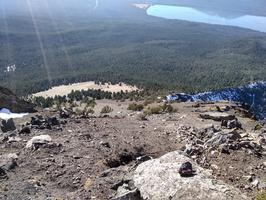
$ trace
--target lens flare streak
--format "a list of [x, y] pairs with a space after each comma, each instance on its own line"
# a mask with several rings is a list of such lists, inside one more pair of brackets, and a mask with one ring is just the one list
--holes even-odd
[[52, 81], [51, 74], [48, 64], [47, 59], [47, 58], [44, 47], [40, 32], [35, 17], [33, 13], [31, 2], [28, 0], [27, 1], [27, 3], [32, 20], [35, 30], [36, 35], [39, 43], [40, 45], [40, 49], [42, 54], [44, 65], [46, 72], [48, 80], [51, 86]]

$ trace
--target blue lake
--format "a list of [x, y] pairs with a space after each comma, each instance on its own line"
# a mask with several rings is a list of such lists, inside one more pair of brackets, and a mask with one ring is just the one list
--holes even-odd
[[266, 17], [261, 16], [247, 15], [230, 16], [228, 17], [224, 16], [220, 16], [213, 11], [214, 12], [205, 12], [198, 10], [194, 8], [177, 6], [161, 5], [154, 5], [149, 7], [146, 11], [148, 15], [158, 17], [169, 19], [185, 20], [188, 21], [195, 22], [212, 24], [229, 26], [233, 26], [251, 29], [257, 31], [266, 32]]

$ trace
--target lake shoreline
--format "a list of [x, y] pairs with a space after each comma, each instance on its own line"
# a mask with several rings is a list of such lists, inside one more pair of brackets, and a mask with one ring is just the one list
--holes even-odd
[[237, 16], [226, 14], [222, 14], [218, 12], [214, 11], [205, 11], [199, 10], [195, 8], [182, 6], [163, 5], [157, 4], [159, 5], [154, 5], [147, 7], [146, 14], [150, 16], [158, 17], [167, 19], [188, 21], [198, 23], [204, 23], [213, 25], [217, 25], [230, 26], [249, 29], [261, 32], [266, 32], [266, 17], [261, 16], [249, 15], [241, 14], [243, 15], [235, 15]]

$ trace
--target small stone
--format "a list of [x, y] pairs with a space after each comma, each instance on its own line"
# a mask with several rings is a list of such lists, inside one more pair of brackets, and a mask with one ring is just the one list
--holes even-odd
[[149, 160], [153, 158], [150, 156], [145, 155], [143, 156], [138, 157], [135, 159], [139, 162], [144, 162]]
[[190, 162], [186, 162], [182, 164], [179, 170], [179, 174], [183, 177], [189, 177], [194, 175], [194, 172], [192, 168], [192, 164]]
[[217, 165], [213, 164], [211, 166], [212, 169], [218, 170], [219, 168]]
[[125, 184], [121, 186], [117, 189], [117, 193], [116, 196], [111, 200], [128, 200], [133, 199], [131, 200], [135, 199], [138, 200], [136, 199], [141, 199], [140, 196], [139, 191], [136, 189], [131, 190], [129, 189], [127, 184]]
[[92, 184], [92, 180], [89, 178], [85, 181], [84, 186], [84, 188], [86, 191], [89, 190]]
[[245, 187], [245, 190], [250, 190], [252, 188], [248, 185], [245, 185], [244, 189]]
[[111, 145], [107, 142], [100, 141], [100, 144], [105, 147], [110, 148], [111, 148]]
[[0, 167], [0, 180], [3, 179], [1, 180], [6, 179], [8, 178], [6, 171]]

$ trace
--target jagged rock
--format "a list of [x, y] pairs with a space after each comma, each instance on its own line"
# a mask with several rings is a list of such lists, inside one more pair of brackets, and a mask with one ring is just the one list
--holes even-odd
[[232, 119], [234, 120], [222, 120], [221, 126], [225, 127], [229, 129], [233, 129], [235, 128], [242, 129], [242, 124], [236, 119]]
[[215, 121], [230, 120], [232, 120], [236, 118], [234, 117], [236, 116], [225, 113], [217, 112], [204, 112], [206, 113], [201, 113], [200, 116], [201, 118], [206, 119], [210, 119]]
[[44, 117], [40, 115], [35, 115], [37, 116], [31, 117], [31, 121], [30, 123], [32, 128], [41, 129], [41, 130], [48, 129], [52, 129], [53, 126], [59, 126], [61, 123], [55, 116], [51, 117], [44, 118]]
[[6, 171], [0, 167], [0, 180], [7, 179], [8, 177]]
[[221, 153], [230, 154], [230, 146], [227, 144], [222, 144], [220, 147]]
[[117, 189], [117, 193], [115, 197], [111, 199], [114, 200], [143, 200], [140, 197], [139, 191], [136, 188], [132, 190], [129, 190], [128, 185], [126, 184], [124, 184]]
[[13, 119], [10, 119], [6, 120], [2, 120], [1, 130], [5, 133], [6, 132], [12, 131], [16, 130], [16, 127], [14, 123]]
[[58, 119], [54, 116], [52, 117], [51, 117], [47, 119], [47, 123], [51, 126], [56, 126], [60, 125], [60, 123]]
[[31, 132], [31, 130], [29, 126], [24, 126], [19, 132], [19, 134], [30, 134]]
[[[157, 159], [150, 160], [139, 165], [135, 171], [133, 179], [136, 187], [140, 192], [141, 197], [146, 200], [170, 200], [168, 199], [177, 200], [218, 200], [248, 200], [249, 198], [244, 194], [237, 189], [218, 180], [214, 179], [210, 172], [200, 167], [189, 158], [183, 155], [179, 152], [175, 151], [167, 154]], [[182, 163], [189, 162], [193, 163], [194, 168], [197, 173], [193, 176], [188, 178], [186, 177], [181, 177], [178, 171]]]
[[61, 118], [66, 119], [70, 117], [70, 115], [69, 111], [68, 111], [64, 108], [62, 108], [59, 112], [60, 119]]
[[190, 157], [194, 155], [199, 155], [202, 151], [203, 150], [201, 145], [195, 144], [186, 144], [184, 151], [185, 155], [189, 156]]
[[31, 121], [30, 124], [34, 126], [40, 126], [45, 123], [45, 122], [44, 118], [40, 115], [35, 115], [37, 116], [31, 117]]
[[5, 142], [9, 140], [9, 138], [14, 137], [16, 137], [17, 133], [16, 131], [11, 131], [9, 132], [8, 132], [0, 134], [0, 142]]
[[13, 169], [17, 166], [17, 162], [16, 161], [18, 158], [17, 154], [11, 153], [13, 154], [5, 154], [0, 156], [0, 168], [6, 171], [8, 171]]
[[10, 143], [18, 142], [22, 140], [20, 137], [14, 136], [13, 137], [9, 137], [7, 142]]
[[206, 141], [205, 145], [210, 146], [215, 146], [217, 147], [222, 144], [229, 142], [229, 140], [236, 140], [242, 137], [240, 135], [236, 130], [223, 130], [225, 131], [218, 132], [213, 134], [213, 135], [210, 139]]
[[52, 142], [52, 138], [48, 135], [39, 135], [41, 136], [36, 136], [32, 138], [32, 139], [27, 142], [26, 147], [26, 148], [31, 149], [35, 149], [42, 145], [47, 144], [51, 142]]

